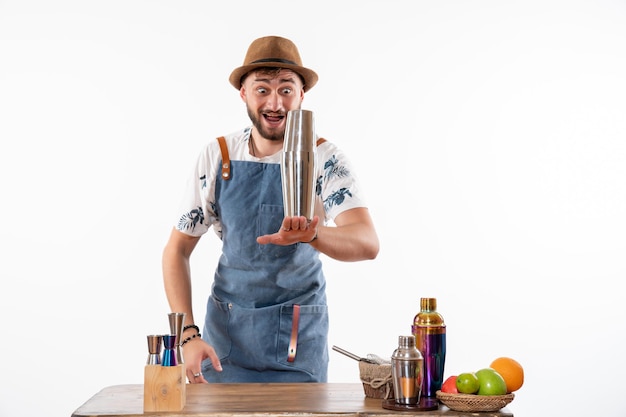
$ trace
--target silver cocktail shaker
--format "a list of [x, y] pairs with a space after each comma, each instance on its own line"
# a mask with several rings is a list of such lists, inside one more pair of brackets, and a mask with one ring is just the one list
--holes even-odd
[[408, 336], [399, 336], [398, 343], [398, 347], [393, 353], [391, 358], [392, 372], [392, 376], [394, 391], [395, 403], [405, 405], [414, 405], [419, 403], [420, 399], [423, 380], [423, 357], [416, 347], [414, 335]]
[[281, 171], [284, 211], [284, 217], [299, 216], [305, 216], [309, 221], [313, 218], [314, 212], [315, 184], [316, 139], [314, 125], [314, 116], [312, 111], [299, 109], [289, 111], [287, 116], [283, 150], [281, 161]]

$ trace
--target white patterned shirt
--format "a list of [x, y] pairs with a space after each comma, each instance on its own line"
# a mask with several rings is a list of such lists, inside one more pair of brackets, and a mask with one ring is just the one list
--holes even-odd
[[[221, 223], [215, 212], [215, 186], [217, 177], [221, 172], [220, 162], [222, 157], [218, 141], [214, 139], [206, 144], [198, 156], [193, 172], [187, 183], [180, 208], [180, 215], [175, 226], [179, 231], [192, 236], [200, 236], [208, 231], [212, 225], [215, 232], [221, 239]], [[315, 212], [326, 225], [341, 213], [352, 208], [366, 207], [363, 195], [346, 155], [332, 142], [327, 141], [317, 146], [316, 154], [317, 184], [316, 189]], [[280, 164], [282, 151], [273, 155], [261, 158], [250, 155], [248, 143], [252, 127], [247, 127], [243, 129], [225, 136], [230, 160], [247, 161], [271, 164]]]

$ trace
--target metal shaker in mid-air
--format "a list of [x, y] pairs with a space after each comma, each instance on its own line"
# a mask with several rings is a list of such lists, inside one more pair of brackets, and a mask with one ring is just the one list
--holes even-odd
[[300, 109], [289, 111], [287, 115], [283, 152], [281, 162], [281, 170], [284, 212], [285, 217], [298, 216], [305, 216], [309, 222], [313, 219], [314, 212], [316, 157], [316, 138], [314, 124], [314, 116], [312, 111]]

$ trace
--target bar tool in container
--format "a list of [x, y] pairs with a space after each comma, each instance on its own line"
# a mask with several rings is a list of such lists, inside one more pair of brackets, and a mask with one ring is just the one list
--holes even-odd
[[181, 347], [180, 342], [181, 344], [184, 322], [186, 314], [184, 313], [173, 312], [168, 314], [169, 323], [170, 329], [170, 334], [176, 335], [176, 342], [175, 346], [176, 358], [177, 364], [182, 364], [183, 362]]
[[161, 363], [162, 338], [162, 335], [148, 335], [147, 338], [148, 347], [149, 355], [147, 361], [147, 365], [160, 365]]
[[[163, 335], [148, 335], [148, 346], [150, 354], [147, 363], [144, 368], [144, 383], [143, 412], [169, 412], [182, 410], [186, 403], [186, 375], [185, 364], [177, 360], [177, 349], [179, 337], [175, 334], [165, 334]], [[174, 313], [169, 315], [169, 324], [177, 329], [179, 324], [182, 329], [181, 313]], [[163, 345], [162, 355], [159, 361], [159, 354]]]
[[314, 116], [312, 111], [299, 109], [288, 111], [284, 137], [283, 152], [281, 158], [281, 172], [284, 212], [284, 217], [303, 216], [311, 222], [314, 212], [315, 184], [316, 139], [314, 125]]
[[358, 362], [360, 378], [363, 386], [365, 396], [369, 398], [377, 398], [386, 399], [393, 398], [394, 396], [391, 372], [391, 364], [389, 359], [382, 358], [375, 354], [369, 354], [365, 357], [361, 357], [336, 346], [332, 346], [332, 349]]
[[177, 336], [174, 334], [170, 335], [163, 335], [162, 338], [164, 347], [162, 363], [162, 366], [166, 367], [178, 365], [176, 350]]

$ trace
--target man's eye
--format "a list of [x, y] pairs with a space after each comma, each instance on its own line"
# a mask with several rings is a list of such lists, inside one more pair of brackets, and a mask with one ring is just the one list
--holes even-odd
[[264, 88], [257, 88], [257, 92], [260, 94], [265, 94], [267, 90]]
[[283, 91], [283, 94], [289, 94], [293, 91], [292, 90], [291, 88], [285, 88], [281, 91]]

